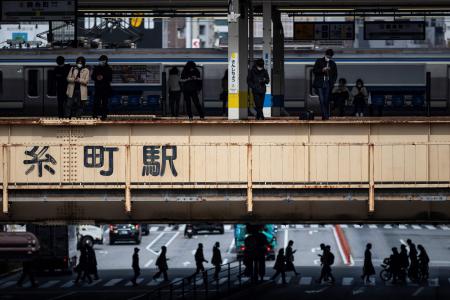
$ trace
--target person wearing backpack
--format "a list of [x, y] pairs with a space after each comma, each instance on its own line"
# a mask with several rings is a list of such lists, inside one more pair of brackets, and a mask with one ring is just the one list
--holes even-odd
[[194, 61], [188, 61], [185, 66], [181, 74], [180, 82], [182, 83], [182, 87], [183, 95], [186, 105], [186, 109], [189, 119], [192, 120], [193, 116], [191, 106], [191, 101], [193, 102], [201, 119], [204, 119], [204, 114], [203, 109], [199, 101], [198, 93], [201, 91], [202, 85], [201, 75]]
[[333, 275], [332, 276], [332, 271], [331, 267], [334, 263], [335, 258], [333, 253], [331, 252], [331, 248], [328, 244], [324, 247], [324, 251], [321, 259], [322, 263], [322, 269], [320, 278], [316, 281], [320, 284], [322, 280], [326, 280], [331, 279], [331, 283], [333, 284], [335, 283], [335, 279]]

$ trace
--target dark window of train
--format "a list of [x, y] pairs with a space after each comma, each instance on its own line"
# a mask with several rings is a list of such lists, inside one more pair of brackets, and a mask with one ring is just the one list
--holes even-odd
[[4, 93], [3, 92], [3, 74], [1, 70], [0, 72], [0, 94]]
[[55, 73], [53, 69], [49, 69], [48, 71], [47, 69], [47, 96], [56, 96], [56, 82]]
[[38, 96], [38, 87], [39, 71], [37, 70], [28, 70], [28, 88], [27, 93], [28, 91], [28, 96], [30, 96], [34, 97]]

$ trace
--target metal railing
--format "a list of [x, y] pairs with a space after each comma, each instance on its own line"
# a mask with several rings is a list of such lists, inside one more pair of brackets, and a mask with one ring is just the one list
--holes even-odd
[[251, 280], [242, 279], [243, 269], [243, 265], [241, 260], [237, 260], [229, 263], [223, 264], [217, 278], [214, 278], [215, 268], [206, 269], [203, 273], [194, 274], [158, 287], [137, 300], [148, 300], [193, 299], [206, 299], [215, 298], [221, 295], [228, 294], [233, 290], [237, 290]]

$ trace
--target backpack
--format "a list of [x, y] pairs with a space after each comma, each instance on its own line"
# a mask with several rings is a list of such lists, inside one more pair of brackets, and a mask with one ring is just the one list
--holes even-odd
[[334, 260], [335, 258], [333, 253], [331, 252], [330, 251], [328, 255], [329, 255], [328, 261], [329, 259], [329, 265], [333, 265], [334, 264]]

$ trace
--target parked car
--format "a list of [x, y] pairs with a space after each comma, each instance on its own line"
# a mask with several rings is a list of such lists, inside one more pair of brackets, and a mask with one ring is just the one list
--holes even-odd
[[112, 245], [117, 241], [131, 241], [137, 243], [135, 244], [140, 244], [141, 242], [142, 235], [141, 226], [138, 224], [111, 224], [109, 230], [110, 245]]
[[204, 231], [211, 232], [218, 232], [219, 234], [223, 234], [224, 232], [224, 225], [220, 223], [197, 223], [195, 224], [188, 224], [186, 225], [184, 235], [190, 237], [199, 233], [200, 232]]
[[101, 227], [93, 225], [79, 225], [77, 229], [78, 231], [78, 240], [80, 244], [90, 243], [91, 245], [96, 244], [103, 244], [103, 230]]
[[150, 228], [149, 224], [141, 224], [141, 228], [142, 234], [146, 236], [149, 235], [150, 229]]

